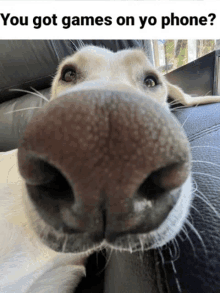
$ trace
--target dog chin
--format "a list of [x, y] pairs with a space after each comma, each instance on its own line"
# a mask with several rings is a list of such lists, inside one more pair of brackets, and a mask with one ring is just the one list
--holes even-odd
[[112, 243], [104, 239], [98, 239], [94, 235], [93, 237], [87, 233], [65, 233], [61, 230], [63, 229], [57, 230], [52, 226], [48, 225], [40, 216], [28, 195], [27, 194], [25, 204], [30, 224], [42, 243], [54, 251], [62, 253], [70, 253], [88, 255], [95, 251], [104, 248], [109, 248], [122, 251], [129, 251], [131, 252], [148, 250], [153, 248], [157, 248], [163, 246], [176, 237], [181, 230], [187, 217], [188, 216], [193, 196], [191, 175], [189, 175], [186, 181], [177, 192], [180, 192], [180, 196], [176, 204], [162, 224], [156, 229], [148, 233], [132, 234], [128, 234], [117, 237]]

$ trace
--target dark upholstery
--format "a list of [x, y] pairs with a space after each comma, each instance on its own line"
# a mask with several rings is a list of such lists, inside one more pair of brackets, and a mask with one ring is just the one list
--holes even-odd
[[[195, 162], [193, 166], [193, 172], [200, 172], [208, 175], [192, 174], [198, 191], [194, 193], [195, 198], [191, 210], [191, 215], [188, 220], [197, 230], [193, 230], [190, 225], [186, 225], [184, 231], [177, 238], [175, 242], [171, 243], [161, 250], [151, 250], [147, 252], [134, 255], [129, 253], [112, 253], [111, 257], [106, 270], [106, 293], [124, 293], [155, 292], [190, 293], [197, 292], [201, 293], [210, 292], [220, 292], [220, 219], [218, 213], [220, 213], [220, 156], [220, 103], [176, 111], [176, 115], [182, 123], [187, 119], [184, 126], [192, 147], [193, 160], [212, 162], [218, 166], [206, 163]], [[211, 205], [216, 209], [216, 213], [211, 207]]]
[[[178, 110], [175, 111], [175, 115], [183, 124], [192, 148], [193, 161], [205, 161], [213, 163], [193, 162], [193, 175], [195, 188], [193, 205], [191, 209], [191, 214], [185, 227], [176, 240], [170, 243], [160, 250], [153, 250], [131, 254], [127, 253], [112, 252], [110, 256], [105, 257], [102, 253], [90, 257], [87, 268], [87, 275], [76, 292], [102, 292], [104, 286], [106, 293], [140, 293], [144, 292], [173, 293], [185, 292], [190, 293], [220, 292], [220, 216], [216, 213], [220, 213], [220, 154], [220, 103]], [[45, 101], [32, 94], [24, 95], [20, 92], [7, 91], [14, 88], [29, 90], [34, 87], [49, 98], [49, 87], [58, 62], [64, 57], [74, 51], [75, 46], [79, 47], [81, 42], [73, 41], [14, 41], [0, 40], [0, 71], [1, 75], [0, 92], [0, 151], [6, 151], [17, 147], [19, 139], [24, 131], [26, 125], [36, 109], [20, 111], [6, 114], [8, 112], [30, 107], [41, 107]], [[139, 46], [142, 42], [134, 41], [98, 41], [92, 43], [115, 49], [122, 49], [128, 46]], [[199, 76], [196, 76], [197, 83], [194, 87], [199, 87]], [[185, 81], [183, 87], [188, 85]]]

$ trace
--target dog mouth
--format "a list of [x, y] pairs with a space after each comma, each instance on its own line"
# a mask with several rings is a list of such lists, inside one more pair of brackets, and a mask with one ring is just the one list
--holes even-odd
[[105, 245], [117, 249], [136, 251], [142, 248], [146, 249], [163, 245], [174, 237], [179, 231], [190, 206], [190, 177], [191, 161], [188, 141], [181, 127], [174, 117], [172, 116], [157, 103], [146, 97], [113, 91], [91, 91], [69, 92], [58, 99], [52, 101], [35, 116], [28, 125], [18, 150], [18, 160], [20, 172], [25, 180], [29, 202], [34, 211], [33, 222], [33, 227], [44, 243], [51, 248], [57, 251], [76, 253], [84, 252]]
[[[158, 226], [146, 216], [147, 208], [145, 207], [145, 220], [140, 222], [140, 224], [135, 226], [133, 225], [131, 229], [124, 231], [118, 231], [115, 233], [106, 234], [106, 216], [102, 209], [102, 220], [98, 219], [96, 223], [96, 227], [103, 227], [91, 233], [80, 229], [72, 228], [68, 225], [68, 211], [74, 195], [68, 183], [61, 175], [52, 182], [36, 186], [26, 184], [29, 198], [34, 206], [34, 208], [38, 215], [38, 225], [34, 225], [35, 230], [43, 243], [52, 249], [58, 252], [69, 253], [90, 253], [104, 247], [124, 251], [128, 251], [132, 252], [150, 249], [160, 247], [164, 245], [175, 237], [181, 229], [187, 216], [192, 199], [191, 194], [191, 176], [189, 175], [186, 181], [181, 187], [166, 193], [158, 193], [158, 187], [152, 184], [151, 191], [155, 188], [154, 190], [158, 198], [162, 198], [167, 203], [170, 199], [170, 206], [169, 211], [160, 222], [158, 216]], [[143, 193], [146, 188], [143, 183], [138, 191]], [[154, 210], [160, 205], [157, 201], [157, 206], [154, 199]], [[152, 197], [148, 189], [147, 192]], [[63, 189], [59, 188], [62, 184]]]
[[[74, 193], [71, 187], [65, 178], [56, 170], [56, 175], [52, 181], [39, 185], [32, 185], [26, 184], [28, 195], [38, 215], [38, 225], [33, 225], [38, 235], [45, 244], [57, 252], [74, 253], [86, 253], [91, 252], [103, 247], [124, 251], [128, 251], [132, 252], [160, 247], [175, 237], [180, 230], [188, 214], [188, 210], [191, 204], [191, 178], [190, 174], [182, 186], [171, 191], [167, 192], [159, 187], [149, 178], [138, 188], [137, 193], [145, 194], [146, 199], [147, 198], [145, 207], [138, 207], [144, 209], [144, 213], [139, 216], [143, 218], [139, 223], [124, 231], [114, 231], [109, 233], [106, 229], [106, 215], [103, 209], [96, 214], [102, 213], [102, 217], [97, 218], [96, 224], [94, 232], [89, 232], [69, 225], [70, 219], [69, 205], [71, 205], [74, 198]], [[151, 220], [147, 214], [148, 206], [149, 210], [154, 209], [154, 216]], [[161, 212], [161, 205], [169, 205], [169, 212]], [[156, 215], [157, 208], [161, 213]], [[157, 222], [154, 220], [157, 216]], [[139, 205], [143, 205], [142, 201]]]

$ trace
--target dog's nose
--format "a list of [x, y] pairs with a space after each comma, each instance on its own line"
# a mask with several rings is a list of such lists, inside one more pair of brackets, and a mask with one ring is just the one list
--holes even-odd
[[37, 113], [28, 125], [19, 146], [18, 155], [19, 169], [26, 182], [28, 193], [37, 210], [43, 219], [58, 230], [61, 226], [66, 233], [88, 233], [96, 242], [104, 238], [111, 242], [119, 235], [127, 233], [146, 233], [158, 227], [165, 219], [179, 198], [181, 186], [188, 177], [190, 170], [190, 153], [187, 139], [179, 123], [169, 112], [156, 102], [151, 99], [138, 94], [131, 94], [122, 92], [99, 90], [85, 91], [78, 92], [69, 92], [49, 103]]

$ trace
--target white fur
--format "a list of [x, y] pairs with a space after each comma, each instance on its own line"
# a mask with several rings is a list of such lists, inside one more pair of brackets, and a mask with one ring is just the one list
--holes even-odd
[[13, 292], [39, 292], [61, 292], [72, 292], [74, 287], [85, 274], [85, 270], [84, 263], [85, 257], [81, 255], [70, 254], [64, 254], [55, 252], [41, 243], [31, 229], [25, 211], [23, 201], [23, 181], [18, 172], [17, 159], [17, 150], [13, 150], [5, 153], [0, 153], [0, 171], [2, 169], [0, 181], [0, 225], [1, 229], [0, 248], [0, 292], [4, 293]]

